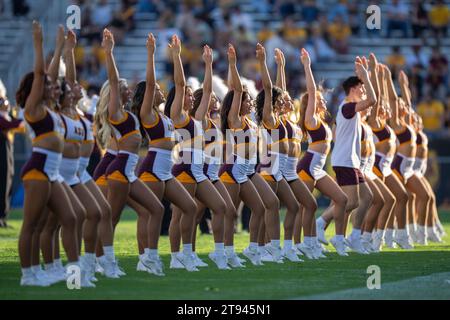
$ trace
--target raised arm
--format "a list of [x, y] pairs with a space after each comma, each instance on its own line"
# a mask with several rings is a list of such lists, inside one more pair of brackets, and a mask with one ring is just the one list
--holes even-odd
[[140, 111], [140, 116], [142, 121], [146, 124], [153, 124], [156, 120], [156, 116], [153, 111], [154, 98], [156, 89], [155, 64], [154, 66], [154, 54], [156, 46], [156, 41], [154, 35], [149, 32], [146, 43], [147, 51], [147, 58], [146, 81], [146, 87], [144, 97]]
[[380, 85], [378, 81], [378, 73], [382, 72], [382, 68], [380, 68], [379, 69], [377, 60], [374, 54], [372, 52], [369, 57], [370, 79], [374, 89], [377, 98], [377, 102], [371, 112], [368, 118], [368, 121], [373, 125], [378, 117], [379, 111], [380, 106], [382, 102], [381, 95]]
[[227, 120], [231, 123], [236, 127], [240, 127], [241, 123], [240, 113], [241, 101], [242, 103], [243, 88], [237, 68], [237, 59], [236, 52], [233, 46], [229, 43], [228, 50], [229, 72], [230, 86], [231, 84], [230, 90], [233, 90], [234, 92], [232, 103], [228, 116]]
[[410, 92], [409, 81], [408, 77], [406, 74], [402, 69], [399, 74], [399, 81], [402, 95], [405, 101], [408, 106], [408, 108], [411, 108], [412, 106], [411, 91]]
[[277, 65], [277, 67], [276, 86], [280, 87], [283, 91], [286, 91], [285, 69], [285, 58], [283, 53], [280, 49], [276, 48], [275, 51], [275, 61]]
[[211, 100], [212, 92], [212, 77], [213, 53], [212, 49], [206, 44], [203, 49], [203, 59], [205, 63], [205, 75], [203, 85], [203, 91], [202, 98], [194, 116], [195, 120], [203, 121], [205, 118], [208, 111], [209, 105]]
[[65, 33], [64, 28], [61, 24], [60, 26], [59, 24], [57, 33], [56, 44], [54, 54], [48, 69], [48, 73], [50, 78], [53, 82], [57, 80], [59, 71], [60, 62], [64, 47], [65, 41]]
[[110, 97], [108, 107], [109, 118], [113, 121], [120, 121], [123, 116], [123, 112], [121, 109], [121, 103], [119, 83], [119, 74], [116, 66], [115, 61], [113, 54], [114, 45], [115, 43], [113, 34], [106, 28], [103, 33], [103, 37], [102, 46], [105, 52], [106, 58], [106, 64], [108, 77], [110, 88]]
[[64, 53], [64, 57], [66, 65], [66, 80], [68, 84], [72, 86], [72, 85], [76, 83], [76, 68], [74, 54], [74, 50], [76, 46], [77, 42], [76, 34], [71, 30], [69, 30], [67, 34], [67, 38], [65, 42]]
[[313, 74], [311, 68], [311, 62], [309, 54], [306, 49], [301, 49], [301, 61], [304, 67], [308, 97], [308, 101], [305, 114], [305, 124], [309, 127], [316, 128], [319, 120], [315, 117], [316, 111], [316, 86]]
[[275, 126], [276, 122], [273, 110], [272, 103], [272, 83], [266, 62], [266, 56], [265, 49], [262, 45], [258, 43], [256, 49], [256, 57], [259, 63], [261, 71], [262, 81], [264, 91], [264, 95], [265, 101], [264, 99], [263, 116], [263, 121], [271, 127]]
[[389, 122], [396, 124], [394, 125], [400, 125], [398, 109], [398, 96], [396, 92], [392, 78], [392, 75], [390, 70], [389, 67], [385, 66], [385, 80], [387, 91], [386, 91], [389, 104], [390, 107], [392, 112], [392, 117]]
[[373, 87], [370, 80], [368, 71], [363, 64], [364, 62], [358, 57], [355, 62], [355, 72], [358, 77], [363, 83], [365, 87], [366, 91], [366, 99], [361, 101], [356, 104], [355, 111], [358, 112], [362, 111], [376, 104], [377, 100]]
[[174, 122], [175, 124], [184, 123], [186, 115], [183, 111], [184, 95], [186, 88], [186, 80], [184, 77], [183, 63], [181, 61], [181, 41], [176, 34], [172, 36], [172, 41], [169, 45], [169, 50], [172, 56], [174, 68], [175, 95], [170, 111], [170, 117]]
[[25, 114], [35, 119], [39, 119], [43, 117], [45, 113], [44, 109], [40, 107], [43, 96], [44, 89], [45, 83], [45, 66], [43, 50], [43, 39], [42, 28], [38, 21], [33, 21], [32, 28], [33, 40], [35, 57], [34, 66], [34, 77], [31, 90], [29, 95], [23, 107], [25, 108]]

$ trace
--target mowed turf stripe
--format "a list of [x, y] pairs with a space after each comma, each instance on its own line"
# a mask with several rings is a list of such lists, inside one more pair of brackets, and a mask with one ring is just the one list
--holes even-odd
[[338, 291], [330, 293], [295, 298], [292, 300], [369, 300], [414, 299], [430, 299], [434, 300], [439, 299], [446, 300], [450, 299], [450, 272], [444, 273], [437, 273], [427, 276], [417, 277], [400, 281], [392, 282], [385, 284], [381, 283], [381, 288], [379, 289], [358, 288]]

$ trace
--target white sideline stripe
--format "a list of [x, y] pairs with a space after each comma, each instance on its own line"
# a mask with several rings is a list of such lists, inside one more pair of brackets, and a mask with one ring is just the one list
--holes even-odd
[[383, 284], [383, 277], [381, 272], [381, 289], [376, 289], [370, 290], [366, 288], [358, 288], [350, 289], [315, 295], [292, 298], [292, 300], [373, 300], [371, 299], [380, 300], [411, 299], [427, 300], [434, 299], [450, 300], [450, 272], [445, 273], [436, 273], [426, 276], [416, 277], [399, 281], [387, 283]]

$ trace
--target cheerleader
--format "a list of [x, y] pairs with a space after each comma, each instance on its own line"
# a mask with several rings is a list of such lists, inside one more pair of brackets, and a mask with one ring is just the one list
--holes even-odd
[[[120, 88], [121, 84], [113, 56], [114, 38], [110, 30], [104, 29], [102, 46], [106, 55], [106, 63], [109, 80], [102, 87], [100, 100], [97, 107], [95, 121], [96, 125], [100, 128], [96, 134], [101, 146], [107, 145], [112, 136], [115, 141], [118, 151], [117, 155], [106, 169], [105, 175], [107, 182], [107, 198], [112, 210], [112, 222], [114, 229], [119, 222], [122, 211], [129, 197], [143, 207], [147, 213], [159, 221], [164, 213], [164, 208], [161, 203], [151, 190], [134, 174], [139, 157], [138, 153], [141, 142], [140, 125], [136, 116], [123, 108]], [[141, 239], [147, 250], [156, 250], [154, 255], [146, 254], [150, 251], [140, 254], [139, 259], [144, 265], [158, 275], [163, 275], [163, 265], [157, 252], [159, 235], [159, 229], [154, 233], [156, 227], [149, 225], [146, 233], [147, 239]], [[113, 250], [113, 243], [103, 243], [105, 257], [99, 261], [103, 268], [107, 268], [112, 277], [118, 276], [116, 271]]]
[[[212, 226], [215, 245], [215, 252], [209, 255], [218, 268], [224, 270], [229, 269], [224, 247], [224, 217], [227, 210], [227, 206], [224, 200], [203, 171], [204, 161], [204, 140], [202, 124], [205, 114], [203, 110], [209, 106], [212, 89], [212, 84], [208, 84], [208, 92], [204, 92], [201, 103], [204, 107], [198, 109], [194, 116], [189, 115], [194, 102], [192, 88], [185, 86], [185, 79], [181, 59], [181, 41], [175, 34], [168, 48], [174, 63], [174, 78], [175, 86], [169, 93], [165, 108], [165, 115], [171, 118], [181, 141], [177, 147], [178, 157], [177, 162], [172, 169], [172, 173], [185, 188], [192, 197], [197, 199], [213, 212]], [[182, 212], [177, 206], [172, 209], [172, 217], [169, 230], [172, 254], [171, 267], [176, 268], [184, 267], [189, 271], [198, 271], [192, 249], [193, 229], [195, 225], [195, 212]], [[209, 80], [212, 76], [212, 50], [205, 46], [204, 56], [205, 64]], [[180, 240], [180, 231], [183, 242], [183, 253], [179, 254]]]
[[[63, 231], [62, 238], [68, 261], [68, 266], [74, 265], [79, 267], [79, 254], [77, 234], [76, 230], [77, 224], [77, 219], [69, 197], [64, 187], [58, 180], [59, 171], [64, 145], [63, 141], [64, 129], [61, 118], [50, 107], [50, 101], [58, 97], [52, 96], [53, 85], [50, 79], [45, 73], [43, 50], [43, 38], [41, 26], [38, 22], [33, 21], [33, 33], [35, 56], [35, 63], [34, 72], [27, 74], [22, 80], [16, 95], [16, 102], [25, 109], [24, 114], [28, 128], [33, 140], [33, 152], [30, 159], [24, 166], [21, 174], [25, 190], [24, 207], [24, 217], [19, 239], [19, 252], [22, 269], [21, 286], [49, 286], [48, 282], [36, 276], [31, 269], [31, 257], [32, 235], [47, 206], [56, 215]], [[81, 286], [92, 286], [86, 276], [85, 272], [81, 272]]]

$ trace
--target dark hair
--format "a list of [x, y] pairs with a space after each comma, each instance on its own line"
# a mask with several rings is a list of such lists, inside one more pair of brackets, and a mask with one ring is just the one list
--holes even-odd
[[61, 81], [60, 85], [61, 89], [61, 93], [62, 92], [59, 98], [57, 105], [59, 105], [59, 107], [60, 109], [62, 105], [66, 94], [67, 92], [67, 83], [64, 77], [59, 80]]
[[[164, 114], [168, 117], [170, 118], [170, 115], [171, 107], [175, 98], [176, 90], [176, 86], [172, 87], [168, 94], [164, 110]], [[186, 86], [184, 87], [185, 93], [188, 88], [192, 88], [190, 86]], [[182, 103], [184, 104], [184, 100]]]
[[[130, 111], [138, 118], [139, 122], [140, 123], [142, 123], [140, 115], [140, 112], [144, 98], [146, 90], [146, 81], [141, 81], [136, 85], [131, 103]], [[145, 131], [143, 127], [143, 125], [140, 125], [140, 129], [142, 137], [146, 137]]]
[[193, 107], [190, 113], [192, 117], [193, 116], [194, 116], [199, 106], [200, 106], [201, 100], [203, 96], [203, 88], [198, 88], [200, 89], [195, 90], [193, 94], [194, 98]]
[[164, 110], [164, 114], [168, 117], [170, 118], [170, 115], [171, 107], [173, 103], [175, 96], [176, 88], [174, 87], [176, 86], [172, 87], [168, 94], [166, 101], [166, 102]]
[[18, 105], [22, 108], [26, 107], [25, 106], [26, 101], [31, 91], [34, 78], [34, 72], [28, 72], [22, 79], [16, 92], [15, 98]]
[[[221, 128], [222, 132], [225, 136], [226, 130], [229, 129], [228, 122], [228, 115], [231, 108], [234, 96], [234, 90], [230, 90], [225, 96], [222, 101], [221, 107], [220, 110]], [[249, 94], [245, 89], [242, 94], [241, 104], [246, 98]]]
[[[256, 112], [255, 117], [258, 124], [259, 125], [262, 123], [263, 119], [263, 112], [265, 100], [265, 90], [263, 89], [264, 90], [260, 91], [256, 98], [256, 107], [255, 105]], [[272, 109], [276, 101], [279, 97], [283, 95], [283, 93], [282, 89], [276, 86], [272, 86]]]
[[342, 85], [346, 95], [348, 95], [349, 94], [351, 89], [363, 83], [359, 78], [355, 76], [351, 76], [344, 81]]

